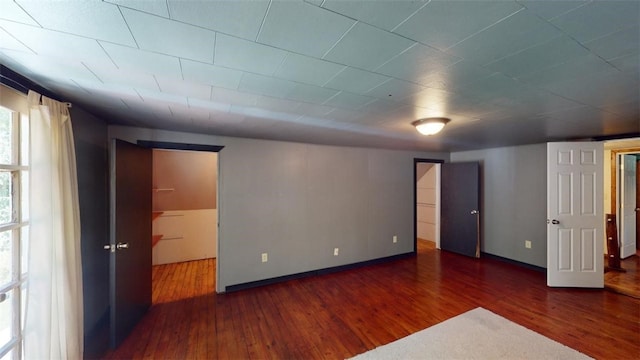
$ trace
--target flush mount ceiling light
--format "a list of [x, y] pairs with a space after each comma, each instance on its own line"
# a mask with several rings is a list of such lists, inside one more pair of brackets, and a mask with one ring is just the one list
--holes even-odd
[[450, 121], [450, 119], [441, 117], [434, 117], [430, 118], [426, 118], [417, 120], [411, 123], [421, 134], [426, 135], [433, 135], [441, 131], [446, 124]]

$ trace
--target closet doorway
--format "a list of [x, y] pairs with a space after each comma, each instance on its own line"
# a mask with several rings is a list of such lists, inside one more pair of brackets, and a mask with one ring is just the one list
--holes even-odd
[[414, 251], [418, 251], [418, 248], [440, 248], [440, 174], [441, 160], [419, 159], [414, 159], [414, 165], [415, 197], [415, 230], [415, 240]]
[[181, 150], [153, 149], [152, 182], [153, 187], [152, 200], [153, 220], [152, 265], [159, 265], [213, 258], [217, 257], [217, 153]]
[[[219, 152], [223, 147], [217, 146], [147, 141], [138, 141], [139, 145], [152, 149], [152, 228], [153, 238], [152, 242], [153, 304], [181, 300], [187, 297], [199, 296], [215, 292], [215, 284], [218, 271], [218, 234], [219, 224], [218, 213], [220, 209], [219, 192]], [[184, 291], [172, 290], [176, 281]]]

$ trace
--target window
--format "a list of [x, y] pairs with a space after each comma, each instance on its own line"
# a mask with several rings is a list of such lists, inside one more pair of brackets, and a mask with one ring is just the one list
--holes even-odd
[[27, 258], [29, 225], [28, 221], [29, 211], [29, 187], [28, 146], [29, 132], [27, 115], [10, 109], [11, 104], [6, 104], [4, 98], [0, 104], [0, 360], [19, 360], [22, 356], [22, 332], [24, 324], [27, 272]]

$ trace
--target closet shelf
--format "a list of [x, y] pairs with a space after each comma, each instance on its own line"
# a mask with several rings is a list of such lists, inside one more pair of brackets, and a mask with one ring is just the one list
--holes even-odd
[[152, 235], [152, 247], [153, 247], [162, 239], [163, 235]]
[[163, 211], [153, 211], [152, 214], [152, 221], [156, 219], [164, 213]]
[[173, 188], [153, 188], [152, 191], [155, 192], [168, 192], [175, 191], [175, 189]]

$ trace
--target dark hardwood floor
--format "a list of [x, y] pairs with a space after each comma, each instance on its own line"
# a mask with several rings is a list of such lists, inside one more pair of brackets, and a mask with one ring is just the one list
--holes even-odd
[[605, 272], [604, 279], [605, 283], [605, 287], [609, 290], [630, 296], [640, 299], [640, 250], [637, 250], [635, 255], [621, 260], [621, 267], [626, 271], [622, 272], [613, 270]]
[[113, 359], [344, 359], [411, 334], [477, 307], [482, 307], [595, 358], [602, 359], [640, 359], [640, 300], [608, 291], [548, 288], [543, 273], [491, 259], [476, 260], [436, 250], [430, 244], [420, 241], [418, 256], [382, 264], [326, 275], [306, 278], [238, 292], [219, 295], [214, 293], [215, 260], [208, 260], [160, 266], [154, 268], [154, 306], [121, 347], [104, 358]]

